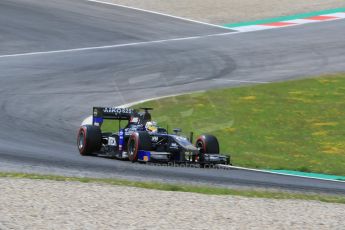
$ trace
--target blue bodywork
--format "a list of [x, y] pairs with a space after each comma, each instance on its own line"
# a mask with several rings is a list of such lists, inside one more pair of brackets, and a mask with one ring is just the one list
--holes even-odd
[[139, 161], [143, 161], [147, 162], [151, 160], [151, 153], [148, 151], [139, 150], [138, 155], [138, 159]]

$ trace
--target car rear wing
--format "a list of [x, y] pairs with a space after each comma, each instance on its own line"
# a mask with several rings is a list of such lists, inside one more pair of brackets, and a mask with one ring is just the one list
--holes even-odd
[[122, 121], [120, 120], [125, 120], [130, 121], [131, 117], [132, 117], [138, 113], [133, 109], [127, 108], [106, 107], [95, 107], [93, 108], [93, 112], [92, 119], [93, 125], [98, 125], [100, 126], [103, 122], [104, 119], [117, 120]]

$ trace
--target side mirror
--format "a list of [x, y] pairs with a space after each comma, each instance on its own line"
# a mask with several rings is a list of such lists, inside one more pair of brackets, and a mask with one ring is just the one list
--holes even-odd
[[173, 129], [174, 134], [177, 135], [178, 135], [178, 133], [182, 132], [182, 129], [178, 128], [174, 128], [176, 129]]

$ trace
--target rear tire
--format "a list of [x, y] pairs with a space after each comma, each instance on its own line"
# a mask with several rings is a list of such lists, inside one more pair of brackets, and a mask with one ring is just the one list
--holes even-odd
[[78, 132], [77, 145], [79, 152], [82, 156], [92, 155], [94, 153], [100, 150], [102, 145], [102, 134], [100, 128], [101, 127], [89, 125], [83, 125], [85, 126], [81, 126]]
[[128, 141], [127, 147], [128, 157], [131, 162], [136, 162], [138, 159], [138, 154], [139, 150], [150, 151], [152, 147], [151, 146], [151, 136], [146, 132], [134, 132], [130, 137]]

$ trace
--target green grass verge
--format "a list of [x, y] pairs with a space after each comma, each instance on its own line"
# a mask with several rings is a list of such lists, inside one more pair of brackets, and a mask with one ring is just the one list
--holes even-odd
[[[213, 133], [219, 138], [222, 152], [231, 154], [234, 165], [254, 168], [273, 169], [281, 169], [330, 174], [345, 175], [345, 73], [315, 78], [267, 84], [207, 91], [203, 93], [197, 93], [156, 100], [141, 104], [134, 107], [154, 107], [153, 118], [159, 122], [162, 127], [169, 125], [170, 129], [177, 127], [182, 128], [185, 132], [194, 131], [196, 136], [202, 133]], [[109, 128], [109, 124], [105, 125]]]
[[317, 195], [295, 193], [279, 192], [274, 192], [251, 190], [239, 190], [223, 188], [200, 186], [196, 186], [177, 184], [171, 184], [148, 182], [140, 182], [117, 179], [106, 179], [90, 178], [68, 177], [51, 175], [31, 174], [20, 173], [0, 172], [0, 177], [5, 178], [32, 179], [44, 180], [63, 181], [77, 182], [88, 183], [97, 183], [133, 187], [166, 191], [187, 192], [203, 194], [210, 195], [232, 195], [253, 198], [285, 199], [311, 200], [332, 203], [340, 203], [345, 204], [345, 197], [341, 196]]

